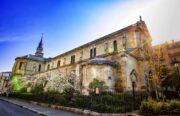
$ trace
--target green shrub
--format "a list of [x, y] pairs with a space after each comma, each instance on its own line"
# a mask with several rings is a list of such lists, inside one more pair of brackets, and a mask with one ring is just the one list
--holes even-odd
[[170, 109], [171, 113], [178, 114], [180, 114], [180, 101], [175, 100], [171, 100], [169, 103], [170, 105]]
[[141, 113], [145, 114], [158, 115], [165, 115], [176, 114], [180, 114], [180, 101], [170, 100], [172, 101], [166, 101], [168, 102], [161, 101], [157, 102], [157, 101], [150, 100], [148, 101], [143, 101], [141, 104], [140, 109]]
[[[39, 92], [36, 90], [42, 90], [42, 88], [41, 87], [37, 87], [33, 89], [32, 93], [14, 93], [13, 96], [14, 97], [22, 99], [30, 100], [34, 101], [47, 103], [51, 104], [55, 104], [65, 106], [76, 107], [84, 109], [87, 109], [99, 112], [116, 113], [125, 112], [129, 112], [133, 110], [134, 110], [133, 103], [136, 103], [136, 109], [138, 109], [140, 105], [139, 105], [142, 99], [142, 97], [136, 97], [134, 102], [134, 97], [133, 99], [132, 94], [124, 93], [103, 93], [96, 95], [97, 94], [88, 96], [79, 94], [74, 95], [69, 92], [60, 93], [56, 91], [53, 91]], [[145, 101], [141, 104], [141, 107], [142, 111], [151, 111], [152, 113], [157, 112], [159, 112], [161, 107], [161, 104], [160, 104], [156, 106], [153, 100], [151, 104], [149, 102]], [[162, 107], [163, 110], [161, 111], [166, 111], [166, 104]], [[172, 102], [172, 104], [174, 104], [173, 108], [176, 107], [177, 107], [177, 103]], [[153, 104], [154, 106], [150, 105]]]
[[76, 107], [82, 108], [84, 108], [82, 109], [87, 108], [91, 106], [91, 100], [89, 96], [82, 95], [78, 95], [76, 96], [75, 97], [75, 103], [74, 103]]
[[44, 88], [42, 84], [38, 84], [40, 85], [36, 85], [31, 89], [31, 93], [35, 94], [39, 94], [43, 92]]
[[92, 110], [100, 112], [107, 112], [107, 107], [106, 109], [107, 106], [101, 103], [99, 104], [92, 104], [91, 106]]

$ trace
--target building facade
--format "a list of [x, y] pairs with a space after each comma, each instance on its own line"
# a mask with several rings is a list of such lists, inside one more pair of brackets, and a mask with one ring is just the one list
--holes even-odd
[[[173, 39], [172, 42], [167, 42], [157, 45], [153, 46], [153, 52], [152, 57], [154, 64], [154, 72], [156, 72], [156, 76], [157, 76], [156, 80], [158, 84], [157, 89], [159, 92], [159, 97], [161, 97], [163, 96], [163, 92], [166, 93], [167, 96], [171, 95], [171, 97], [179, 95], [180, 97], [180, 95], [177, 88], [179, 87], [174, 86], [174, 83], [169, 81], [166, 80], [171, 80], [175, 77], [177, 81], [179, 80], [180, 76], [180, 41], [176, 41], [176, 43]], [[167, 91], [176, 94], [167, 94]], [[164, 84], [162, 83], [166, 83], [166, 85]], [[174, 74], [176, 75], [173, 75]]]
[[1, 94], [5, 94], [8, 95], [9, 89], [9, 83], [11, 75], [11, 72], [1, 72], [0, 75], [0, 92]]
[[69, 51], [52, 58], [43, 58], [43, 50], [42, 37], [37, 49], [35, 55], [28, 55], [21, 57], [17, 57], [14, 64], [13, 70], [13, 74], [19, 78], [24, 76], [31, 81], [38, 78], [55, 77], [55, 75], [62, 74], [66, 76], [70, 75], [75, 80], [74, 84], [74, 88], [85, 94], [89, 94], [89, 85], [93, 80], [95, 78], [101, 81], [104, 81], [108, 87], [108, 91], [132, 91], [132, 81], [135, 82], [135, 90], [142, 91], [146, 90], [147, 85], [146, 78], [152, 68], [150, 64], [151, 62], [152, 46], [151, 44], [152, 40], [146, 25], [145, 22], [141, 20], [136, 23], [122, 29], [105, 36], [81, 46]]
[[176, 41], [176, 43], [173, 39], [171, 43], [165, 42], [165, 43], [154, 46], [153, 47], [153, 60], [157, 62], [159, 62], [160, 65], [169, 65], [173, 64], [174, 60], [177, 60], [175, 61], [180, 62], [180, 41]]

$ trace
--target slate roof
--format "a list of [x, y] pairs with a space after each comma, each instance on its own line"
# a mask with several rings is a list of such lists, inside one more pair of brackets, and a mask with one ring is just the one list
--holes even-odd
[[109, 59], [99, 57], [95, 57], [97, 58], [92, 59], [87, 62], [89, 64], [105, 64], [113, 66], [117, 66], [117, 62], [114, 61]]
[[21, 57], [17, 57], [16, 59], [20, 59], [18, 58], [22, 59], [20, 58], [24, 59], [28, 59], [36, 61], [43, 61], [41, 62], [46, 61], [48, 61], [52, 58], [49, 58], [39, 57], [35, 55], [29, 54], [30, 55], [26, 55]]

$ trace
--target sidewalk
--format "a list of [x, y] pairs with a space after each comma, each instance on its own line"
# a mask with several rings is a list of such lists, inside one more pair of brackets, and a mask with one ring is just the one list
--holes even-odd
[[35, 102], [22, 100], [20, 99], [12, 98], [0, 97], [0, 100], [3, 100], [19, 106], [29, 110], [37, 113], [44, 116], [82, 116], [82, 114], [86, 116], [140, 116], [137, 112], [123, 113], [99, 113], [88, 110], [86, 110], [75, 108], [60, 106], [50, 105], [48, 104]]
[[33, 112], [40, 114], [38, 115], [47, 116], [82, 116], [82, 115], [74, 113], [64, 111], [51, 108], [45, 107], [44, 107], [30, 103], [31, 102], [27, 103], [29, 102], [23, 100], [17, 99], [12, 98], [0, 97], [0, 100], [6, 101], [19, 106], [29, 110]]

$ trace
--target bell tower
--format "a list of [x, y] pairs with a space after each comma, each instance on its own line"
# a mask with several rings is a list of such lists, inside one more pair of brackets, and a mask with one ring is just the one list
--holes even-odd
[[44, 53], [43, 52], [43, 35], [42, 33], [41, 39], [36, 50], [35, 56], [39, 57], [43, 57]]

